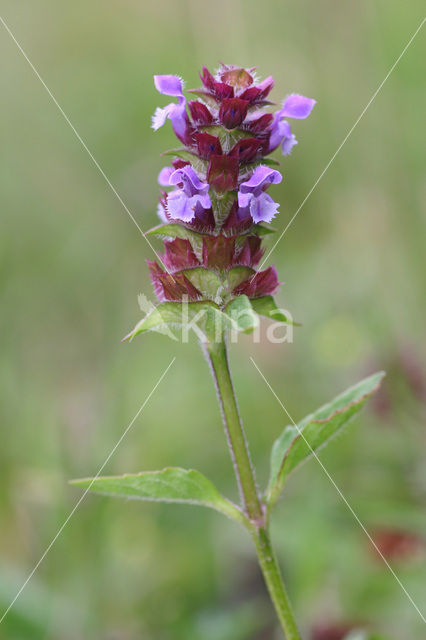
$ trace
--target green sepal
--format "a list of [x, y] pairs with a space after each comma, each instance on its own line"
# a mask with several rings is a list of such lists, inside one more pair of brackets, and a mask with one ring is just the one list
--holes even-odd
[[267, 317], [275, 321], [297, 326], [300, 326], [300, 323], [297, 323], [288, 318], [276, 304], [274, 298], [271, 296], [262, 296], [264, 297], [256, 298], [251, 300], [251, 304], [255, 312], [260, 315]]
[[184, 148], [180, 148], [176, 149], [171, 149], [166, 151], [161, 154], [163, 156], [172, 156], [177, 157], [185, 161], [190, 163], [194, 170], [199, 173], [206, 175], [208, 166], [208, 162], [202, 159], [197, 155], [191, 152]]
[[249, 299], [246, 295], [240, 295], [227, 304], [225, 308], [225, 312], [232, 320], [235, 325], [235, 329], [240, 332], [247, 333], [251, 333], [259, 324], [259, 319], [257, 313], [254, 312]]
[[222, 194], [218, 193], [211, 189], [210, 193], [210, 197], [212, 205], [212, 208], [217, 228], [220, 229], [228, 216], [234, 203], [237, 198], [237, 193], [234, 191], [226, 192]]
[[218, 274], [211, 270], [203, 267], [195, 267], [180, 271], [179, 273], [184, 274], [198, 290], [202, 292], [203, 296], [211, 299], [217, 301], [223, 289], [223, 283]]
[[360, 410], [366, 401], [378, 388], [384, 375], [384, 371], [372, 375], [346, 390], [333, 400], [307, 416], [296, 425], [287, 426], [274, 444], [271, 453], [271, 465], [270, 478], [265, 498], [269, 510], [275, 504], [285, 484], [287, 477], [303, 462], [312, 456], [314, 452], [328, 443]]
[[254, 269], [246, 266], [237, 266], [230, 269], [227, 274], [228, 288], [231, 293], [234, 288], [246, 280], [255, 273]]
[[92, 492], [129, 499], [137, 499], [147, 501], [200, 505], [214, 509], [243, 524], [247, 522], [246, 518], [236, 505], [221, 495], [214, 485], [203, 475], [195, 470], [190, 470], [174, 467], [170, 467], [159, 471], [150, 471], [133, 474], [127, 474], [120, 476], [110, 476], [80, 479], [71, 481], [71, 484]]

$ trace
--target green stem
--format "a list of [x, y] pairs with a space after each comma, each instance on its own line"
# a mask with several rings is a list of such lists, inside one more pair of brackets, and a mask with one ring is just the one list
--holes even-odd
[[252, 535], [261, 568], [269, 593], [287, 640], [301, 640], [294, 616], [279, 567], [266, 526], [253, 532]]
[[211, 368], [216, 387], [219, 402], [230, 451], [240, 492], [243, 508], [250, 522], [249, 529], [255, 545], [261, 569], [270, 595], [287, 640], [301, 640], [291, 608], [277, 561], [274, 553], [269, 535], [268, 526], [263, 508], [258, 494], [254, 472], [251, 462], [247, 443], [237, 404], [229, 367], [226, 343], [224, 339], [217, 342], [208, 343], [203, 345], [206, 356]]

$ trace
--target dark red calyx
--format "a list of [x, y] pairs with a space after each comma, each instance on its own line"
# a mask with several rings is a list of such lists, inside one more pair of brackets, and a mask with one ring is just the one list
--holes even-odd
[[201, 233], [210, 233], [214, 231], [216, 224], [213, 212], [211, 208], [209, 209], [203, 209], [199, 210], [193, 220], [185, 225], [187, 227]]
[[176, 239], [164, 241], [165, 251], [163, 257], [163, 261], [168, 270], [172, 272], [187, 268], [199, 266], [201, 265], [195, 254], [189, 241], [185, 239], [175, 238]]
[[251, 120], [245, 124], [246, 128], [251, 132], [256, 134], [258, 133], [262, 133], [266, 132], [272, 123], [274, 117], [273, 114], [264, 114], [258, 118]]
[[234, 156], [220, 155], [211, 155], [207, 175], [207, 181], [216, 191], [221, 193], [233, 190], [237, 188], [238, 184], [239, 165], [238, 158]]
[[230, 98], [234, 96], [234, 92], [233, 87], [229, 85], [222, 82], [217, 82], [213, 76], [206, 67], [203, 67], [202, 74], [200, 74], [200, 77], [204, 86], [210, 94], [219, 99]]
[[209, 159], [213, 155], [222, 155], [222, 148], [220, 142], [218, 138], [207, 133], [198, 133], [194, 136], [196, 141], [199, 155], [204, 159]]
[[248, 236], [244, 243], [242, 248], [238, 254], [234, 256], [233, 266], [242, 266], [255, 267], [260, 261], [264, 252], [261, 246], [261, 239], [257, 236]]
[[233, 295], [240, 295], [244, 294], [251, 298], [255, 298], [274, 294], [280, 284], [278, 280], [277, 273], [275, 267], [271, 266], [263, 271], [257, 273], [238, 285], [233, 291]]
[[203, 126], [211, 124], [213, 121], [213, 117], [211, 113], [207, 107], [202, 103], [198, 101], [189, 101], [188, 105], [193, 121], [196, 125]]
[[246, 100], [243, 100], [239, 98], [226, 98], [222, 100], [219, 112], [219, 118], [221, 123], [228, 129], [234, 129], [242, 124], [247, 114], [248, 108], [250, 103]]
[[151, 261], [147, 261], [155, 294], [161, 302], [168, 301], [181, 301], [185, 296], [191, 300], [197, 300], [203, 297], [201, 293], [190, 281], [183, 273], [177, 273], [172, 275], [162, 270], [160, 266], [155, 262]]
[[238, 204], [236, 201], [232, 206], [232, 207], [229, 213], [222, 226], [222, 230], [236, 235], [245, 231], [253, 225], [253, 221], [250, 215], [243, 219], [240, 218], [238, 214]]
[[172, 164], [175, 169], [179, 169], [185, 166], [191, 164], [187, 161], [185, 161], [181, 159], [176, 159], [172, 161]]
[[235, 238], [228, 238], [222, 235], [217, 236], [212, 236], [203, 238], [203, 263], [205, 267], [219, 269], [229, 269], [232, 264], [233, 260], [235, 245]]
[[250, 87], [244, 91], [239, 97], [250, 102], [250, 104], [255, 103], [259, 97], [262, 92], [259, 88], [255, 87]]
[[261, 90], [259, 95], [257, 99], [257, 101], [262, 101], [267, 97], [274, 86], [274, 81], [272, 75], [261, 82], [257, 87], [257, 88]]
[[201, 74], [200, 72], [200, 78], [205, 88], [209, 91], [213, 93], [214, 91], [216, 82], [213, 76], [210, 72], [206, 67], [203, 67], [202, 72]]
[[229, 153], [230, 156], [237, 157], [240, 163], [249, 162], [253, 161], [256, 157], [263, 143], [259, 140], [255, 138], [246, 138], [241, 140], [233, 147]]

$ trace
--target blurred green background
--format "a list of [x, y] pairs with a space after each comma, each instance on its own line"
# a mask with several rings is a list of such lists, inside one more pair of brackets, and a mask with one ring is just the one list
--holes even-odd
[[[0, 606], [5, 610], [81, 495], [67, 479], [95, 474], [174, 355], [175, 363], [105, 468], [107, 474], [177, 465], [201, 469], [226, 494], [237, 497], [212, 383], [197, 344], [180, 345], [154, 333], [124, 345], [119, 340], [139, 320], [138, 292], [152, 297], [145, 260], [153, 254], [4, 28], [1, 26], [1, 191], [0, 279], [1, 287]], [[321, 454], [321, 459], [363, 523], [379, 543], [410, 595], [425, 610], [425, 400], [425, 222], [424, 139], [426, 34], [422, 29], [276, 249], [272, 257], [285, 284], [277, 299], [304, 326], [296, 330], [293, 344], [253, 344], [249, 336], [231, 349], [232, 368], [260, 485], [266, 484], [270, 445], [288, 420], [248, 358], [252, 355], [293, 417], [298, 419], [364, 375], [383, 367], [388, 373], [384, 389], [350, 429]], [[203, 64], [215, 69], [219, 61], [257, 67], [260, 75], [276, 77], [275, 100], [295, 91], [319, 100], [310, 119], [294, 123], [299, 144], [281, 164], [285, 180], [272, 194], [282, 205], [275, 227], [284, 228], [422, 20], [425, 3], [415, 0], [304, 1], [202, 0], [56, 2], [49, 0], [2, 0], [0, 13], [142, 228], [156, 225], [157, 173], [164, 164], [159, 152], [176, 145], [169, 124], [154, 135], [149, 120], [156, 106], [168, 102], [153, 89], [153, 73], [179, 73], [190, 86], [198, 86], [197, 72]], [[280, 637], [248, 539], [233, 523], [210, 511], [188, 507], [151, 505], [90, 496], [84, 500], [0, 626], [0, 639], [269, 640]], [[319, 625], [362, 623], [394, 640], [425, 638], [424, 623], [317, 463], [310, 460], [291, 481], [274, 518], [273, 535], [305, 638], [333, 639], [331, 633], [320, 635]]]

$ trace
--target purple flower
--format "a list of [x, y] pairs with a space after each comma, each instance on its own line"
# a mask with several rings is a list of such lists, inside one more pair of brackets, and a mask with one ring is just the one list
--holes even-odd
[[277, 184], [281, 182], [282, 178], [281, 174], [277, 171], [263, 165], [257, 167], [249, 180], [240, 184], [238, 195], [238, 202], [239, 208], [244, 210], [240, 213], [244, 218], [244, 213], [249, 213], [254, 222], [270, 222], [277, 212], [279, 205], [273, 201], [271, 197], [264, 191], [269, 184]]
[[291, 131], [289, 123], [285, 120], [281, 120], [278, 114], [276, 114], [271, 131], [269, 141], [268, 153], [272, 151], [281, 144], [282, 151], [283, 155], [289, 155], [294, 145], [298, 144], [298, 143], [294, 135]]
[[158, 176], [158, 182], [160, 185], [165, 187], [170, 186], [170, 178], [172, 174], [173, 174], [175, 170], [173, 167], [168, 166], [163, 168], [162, 168]]
[[155, 87], [161, 94], [171, 96], [178, 97], [178, 104], [174, 103], [170, 103], [163, 108], [158, 107], [155, 112], [152, 118], [152, 128], [156, 130], [163, 126], [168, 117], [171, 121], [173, 129], [176, 135], [182, 142], [186, 141], [188, 135], [189, 119], [186, 110], [186, 99], [183, 94], [183, 90], [182, 81], [179, 77], [171, 75], [154, 75], [154, 81]]
[[169, 184], [178, 186], [178, 188], [168, 194], [167, 203], [167, 209], [168, 213], [171, 218], [189, 222], [195, 217], [197, 209], [208, 209], [212, 206], [208, 193], [209, 185], [199, 180], [195, 172], [189, 164], [171, 173], [169, 180]]
[[297, 143], [295, 136], [291, 132], [290, 126], [283, 118], [289, 117], [299, 119], [303, 119], [309, 116], [316, 102], [315, 100], [296, 94], [292, 94], [287, 97], [283, 103], [283, 107], [275, 115], [270, 134], [268, 149], [268, 153], [272, 152], [277, 146], [281, 144], [283, 155], [288, 155]]
[[283, 118], [288, 117], [300, 119], [303, 119], [309, 116], [316, 102], [315, 100], [296, 94], [290, 94], [285, 100], [283, 104], [283, 108], [278, 112]]

